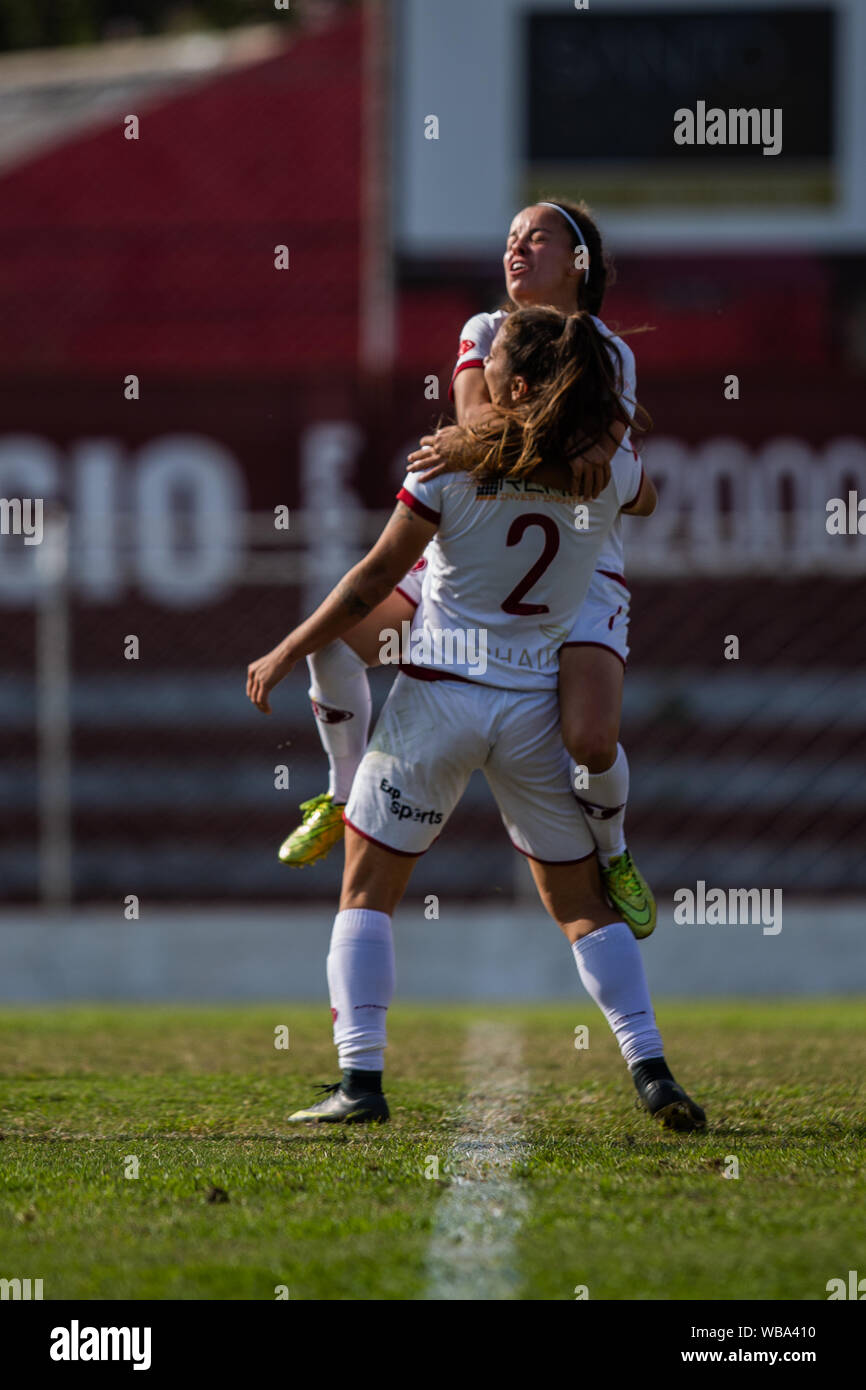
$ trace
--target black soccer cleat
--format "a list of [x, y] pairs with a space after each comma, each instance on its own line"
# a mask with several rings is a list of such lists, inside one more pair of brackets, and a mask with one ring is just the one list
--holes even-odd
[[699, 1131], [706, 1129], [706, 1116], [704, 1110], [692, 1100], [671, 1075], [663, 1059], [652, 1059], [648, 1062], [640, 1063], [631, 1072], [642, 1105], [663, 1128], [681, 1132]]
[[342, 1082], [332, 1084], [319, 1085], [318, 1089], [328, 1094], [308, 1108], [296, 1111], [287, 1117], [289, 1123], [301, 1122], [320, 1123], [383, 1123], [389, 1120], [389, 1108], [382, 1092], [367, 1092], [351, 1095], [344, 1090]]

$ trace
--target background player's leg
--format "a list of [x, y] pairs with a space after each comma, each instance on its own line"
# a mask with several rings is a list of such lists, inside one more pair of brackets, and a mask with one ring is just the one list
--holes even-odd
[[411, 621], [415, 605], [396, 590], [342, 639], [335, 641], [306, 658], [311, 677], [309, 693], [319, 735], [329, 763], [329, 790], [302, 805], [303, 821], [285, 839], [279, 850], [280, 861], [290, 866], [303, 867], [325, 856], [343, 836], [342, 808], [347, 801], [355, 774], [366, 749], [372, 706], [367, 667], [378, 665], [382, 630], [392, 628], [400, 633], [402, 621]]
[[564, 743], [574, 762], [588, 769], [588, 786], [576, 793], [603, 862], [625, 849], [623, 824], [629, 787], [627, 760], [618, 742], [621, 713], [624, 673], [623, 664], [613, 652], [602, 647], [585, 645], [565, 647], [561, 652], [559, 681], [561, 725]]
[[344, 640], [337, 640], [307, 657], [311, 678], [309, 695], [320, 739], [329, 762], [329, 780], [328, 793], [335, 805], [344, 805], [347, 799], [355, 773], [366, 748], [372, 707], [366, 664]]
[[688, 1130], [704, 1127], [705, 1114], [675, 1081], [666, 1064], [639, 947], [626, 922], [617, 919], [604, 900], [595, 856], [576, 865], [551, 865], [529, 860], [543, 904], [570, 941], [581, 983], [606, 1017], [646, 1109], [666, 1127]]
[[329, 791], [335, 804], [345, 804], [355, 773], [366, 748], [371, 712], [371, 700], [367, 667], [378, 665], [382, 641], [380, 634], [384, 629], [393, 629], [400, 633], [402, 621], [411, 621], [415, 606], [402, 595], [395, 591], [342, 639], [334, 642], [307, 658], [312, 680], [309, 692], [321, 740], [329, 761], [330, 773]]
[[629, 768], [626, 754], [618, 741], [625, 667], [617, 655], [607, 647], [585, 644], [564, 647], [560, 654], [559, 696], [563, 741], [575, 764], [587, 769], [586, 787], [576, 782], [572, 767], [572, 787], [597, 848], [606, 892], [637, 938], [650, 935], [656, 924], [656, 905], [650, 889], [627, 850], [624, 823], [629, 790]]

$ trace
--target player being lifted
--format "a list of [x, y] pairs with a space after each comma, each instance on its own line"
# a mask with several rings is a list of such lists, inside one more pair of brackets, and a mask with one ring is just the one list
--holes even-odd
[[[654, 898], [625, 845], [624, 823], [629, 784], [628, 762], [619, 738], [624, 671], [628, 652], [629, 592], [624, 580], [622, 525], [617, 519], [599, 554], [586, 597], [575, 620], [562, 633], [559, 682], [562, 737], [578, 772], [573, 785], [597, 849], [606, 893], [639, 939], [650, 935], [657, 921]], [[365, 747], [372, 706], [366, 667], [378, 664], [381, 629], [401, 630], [419, 601], [426, 564], [424, 558], [367, 621], [309, 658], [311, 704], [330, 766], [329, 791], [301, 805], [303, 823], [284, 840], [279, 853], [283, 863], [301, 867], [323, 856], [343, 836], [343, 807]], [[636, 391], [634, 353], [598, 319], [610, 273], [599, 230], [584, 204], [542, 203], [521, 210], [511, 224], [504, 256], [506, 289], [512, 306], [550, 305], [569, 315], [579, 308], [590, 312], [599, 331], [617, 348], [624, 398], [634, 403]], [[508, 310], [477, 314], [464, 325], [451, 389], [459, 426], [480, 422], [492, 408], [482, 363], [508, 316]], [[567, 446], [579, 487], [586, 497], [595, 498], [610, 476], [610, 460], [616, 448], [630, 449], [622, 420], [592, 450], [572, 439]], [[426, 479], [461, 464], [458, 435], [448, 428], [422, 440], [425, 452], [410, 455], [411, 469]]]
[[[301, 658], [332, 643], [378, 605], [426, 550], [429, 572], [413, 622], [412, 661], [398, 673], [352, 786], [345, 812], [346, 852], [342, 891], [326, 964], [341, 1077], [318, 1102], [289, 1116], [292, 1121], [361, 1122], [389, 1118], [382, 1084], [387, 1013], [395, 986], [391, 920], [416, 861], [439, 836], [475, 769], [483, 770], [513, 845], [527, 856], [542, 902], [571, 944], [579, 976], [611, 1026], [645, 1107], [663, 1126], [689, 1131], [705, 1126], [705, 1114], [675, 1081], [666, 1064], [637, 942], [620, 913], [605, 901], [593, 839], [570, 790], [557, 701], [557, 643], [548, 633], [569, 628], [590, 584], [600, 552], [621, 509], [647, 516], [655, 507], [655, 492], [631, 451], [617, 450], [610, 483], [586, 507], [585, 528], [576, 528], [573, 476], [563, 454], [579, 432], [591, 448], [626, 414], [613, 361], [618, 353], [586, 312], [566, 317], [554, 309], [537, 307], [510, 314], [497, 335], [483, 369], [493, 408], [478, 424], [460, 431], [461, 470], [425, 481], [409, 473], [381, 538], [312, 615], [271, 652], [248, 667], [247, 693], [257, 708], [270, 713], [269, 692]], [[423, 632], [435, 653], [437, 632], [487, 630], [487, 662], [475, 665], [459, 644], [439, 646], [439, 660], [416, 656], [415, 632]]]

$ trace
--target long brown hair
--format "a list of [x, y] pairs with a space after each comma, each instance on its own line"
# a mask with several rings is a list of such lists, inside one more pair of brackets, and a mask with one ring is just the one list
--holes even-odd
[[503, 324], [499, 334], [511, 377], [522, 376], [528, 385], [528, 395], [514, 406], [496, 408], [477, 425], [462, 428], [461, 467], [477, 476], [498, 476], [513, 479], [525, 478], [542, 464], [562, 461], [603, 441], [617, 421], [637, 431], [649, 417], [638, 407], [630, 414], [621, 401], [623, 370], [621, 355], [615, 343], [601, 334], [588, 310], [567, 316], [552, 307], [534, 306], [512, 312]]

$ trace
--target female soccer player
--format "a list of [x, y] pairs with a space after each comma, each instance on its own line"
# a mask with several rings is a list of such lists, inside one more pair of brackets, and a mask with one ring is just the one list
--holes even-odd
[[[563, 641], [560, 658], [560, 704], [563, 740], [573, 760], [573, 785], [597, 848], [606, 892], [638, 938], [649, 936], [656, 924], [656, 902], [625, 845], [624, 822], [629, 780], [628, 759], [618, 740], [627, 645], [629, 592], [625, 583], [621, 526], [618, 520], [600, 555], [585, 602]], [[302, 805], [303, 822], [280, 846], [281, 861], [300, 867], [324, 855], [343, 834], [342, 810], [365, 746], [371, 706], [366, 667], [377, 664], [381, 629], [400, 630], [420, 598], [424, 559], [367, 622], [308, 660], [312, 681], [310, 696], [331, 770], [329, 791]], [[634, 355], [621, 339], [615, 338], [598, 317], [610, 272], [599, 231], [587, 207], [562, 202], [537, 204], [520, 211], [511, 224], [503, 260], [509, 301], [519, 307], [548, 304], [567, 314], [583, 308], [593, 314], [597, 328], [616, 349], [625, 399], [635, 401]], [[459, 426], [481, 421], [490, 409], [488, 385], [481, 367], [509, 311], [475, 315], [463, 328], [451, 387]], [[584, 494], [594, 498], [608, 480], [610, 460], [616, 448], [629, 449], [622, 420], [590, 451], [572, 441], [571, 452]], [[421, 470], [426, 481], [455, 464], [447, 452], [453, 434], [447, 429], [422, 440], [424, 452], [410, 455], [411, 471]]]
[[489, 634], [487, 663], [481, 670], [451, 649], [439, 661], [415, 652], [397, 677], [352, 786], [346, 810], [346, 858], [341, 899], [328, 956], [329, 989], [342, 1077], [319, 1102], [290, 1116], [291, 1121], [362, 1122], [389, 1118], [383, 1088], [385, 1017], [395, 988], [391, 920], [417, 859], [439, 836], [475, 768], [483, 769], [512, 842], [528, 859], [542, 902], [571, 944], [580, 978], [611, 1026], [644, 1105], [664, 1126], [687, 1131], [705, 1126], [705, 1116], [668, 1071], [638, 948], [630, 928], [604, 899], [592, 837], [568, 787], [557, 700], [557, 647], [549, 632], [569, 623], [587, 591], [601, 549], [621, 509], [647, 516], [655, 506], [655, 492], [632, 453], [618, 450], [610, 485], [586, 507], [586, 525], [576, 528], [572, 473], [562, 457], [579, 430], [591, 448], [617, 420], [626, 419], [610, 344], [585, 311], [566, 317], [554, 309], [536, 307], [513, 313], [497, 336], [483, 368], [493, 408], [477, 425], [459, 432], [462, 470], [425, 481], [408, 474], [380, 540], [307, 621], [248, 669], [247, 693], [257, 708], [270, 713], [269, 693], [299, 659], [334, 642], [381, 602], [426, 548], [430, 571], [412, 629], [432, 639], [446, 621], [464, 633], [481, 628]]

